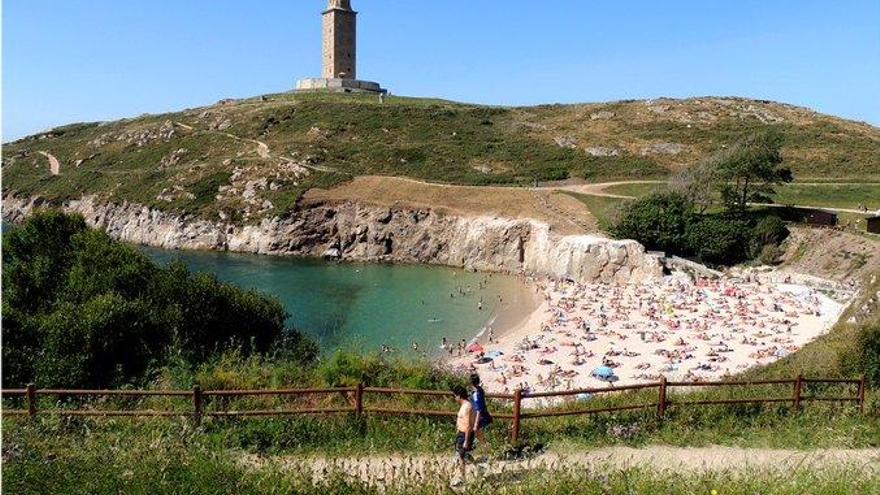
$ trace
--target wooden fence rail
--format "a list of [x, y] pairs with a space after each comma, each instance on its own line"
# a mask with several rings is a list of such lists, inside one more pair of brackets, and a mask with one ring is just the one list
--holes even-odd
[[[455, 410], [398, 409], [365, 405], [367, 395], [379, 396], [398, 395], [420, 397], [452, 397], [448, 391], [367, 387], [362, 384], [354, 387], [295, 389], [243, 390], [203, 390], [197, 385], [191, 390], [107, 390], [37, 389], [33, 383], [23, 389], [7, 389], [0, 391], [0, 398], [24, 397], [27, 409], [2, 409], [3, 415], [26, 415], [33, 419], [39, 414], [52, 414], [66, 416], [190, 417], [198, 425], [204, 417], [251, 417], [336, 414], [352, 414], [359, 419], [366, 414], [436, 417], [455, 417]], [[512, 402], [512, 414], [493, 414], [498, 419], [511, 420], [511, 441], [517, 443], [521, 436], [521, 421], [527, 419], [576, 416], [654, 408], [659, 419], [665, 418], [669, 406], [682, 406], [791, 403], [795, 411], [800, 411], [804, 401], [855, 402], [860, 412], [864, 413], [866, 400], [866, 379], [808, 379], [799, 375], [793, 379], [742, 381], [689, 382], [671, 381], [661, 378], [658, 382], [617, 387], [593, 388], [553, 392], [527, 393], [519, 389], [513, 394], [486, 394], [487, 398]], [[47, 409], [38, 409], [37, 396], [74, 397], [130, 397], [137, 398], [156, 397], [189, 398], [193, 408], [187, 411]], [[230, 410], [214, 411], [205, 409], [205, 401], [210, 398], [251, 397], [259, 396], [286, 397], [339, 394], [346, 402], [346, 406], [234, 411]], [[626, 391], [642, 391], [657, 390], [657, 402], [630, 404], [589, 409], [537, 409], [532, 412], [523, 412], [523, 401], [539, 399], [554, 401], [572, 396], [614, 394]], [[792, 394], [785, 396], [695, 400], [678, 399], [687, 395], [680, 392], [674, 400], [669, 398], [672, 388], [691, 390], [707, 387], [738, 388], [751, 386], [791, 386]], [[804, 394], [804, 387], [815, 384], [853, 385], [857, 387], [856, 396], [821, 396]]]

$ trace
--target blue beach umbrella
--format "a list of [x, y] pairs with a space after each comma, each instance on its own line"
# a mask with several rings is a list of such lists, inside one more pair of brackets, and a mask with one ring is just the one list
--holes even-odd
[[503, 352], [499, 351], [490, 351], [492, 352], [488, 352], [485, 356], [490, 358], [495, 359], [503, 355]]
[[601, 380], [606, 382], [610, 382], [617, 381], [617, 377], [614, 373], [614, 370], [607, 366], [600, 366], [594, 370], [590, 375]]

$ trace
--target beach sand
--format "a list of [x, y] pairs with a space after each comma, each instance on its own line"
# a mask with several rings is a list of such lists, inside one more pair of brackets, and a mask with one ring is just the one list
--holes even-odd
[[606, 386], [605, 382], [590, 375], [595, 368], [605, 365], [613, 369], [618, 385], [652, 382], [663, 376], [672, 380], [711, 380], [733, 375], [751, 367], [770, 363], [796, 351], [828, 330], [838, 319], [844, 305], [813, 289], [801, 285], [728, 279], [693, 281], [683, 276], [671, 276], [659, 281], [625, 285], [585, 285], [554, 281], [532, 281], [529, 286], [541, 302], [526, 318], [511, 309], [520, 323], [501, 325], [504, 320], [495, 320], [495, 337], [491, 342], [485, 333], [477, 340], [484, 349], [483, 355], [496, 357], [478, 365], [479, 354], [455, 349], [445, 357], [445, 364], [458, 371], [479, 372], [488, 392], [509, 393], [518, 388], [534, 392], [555, 391]]

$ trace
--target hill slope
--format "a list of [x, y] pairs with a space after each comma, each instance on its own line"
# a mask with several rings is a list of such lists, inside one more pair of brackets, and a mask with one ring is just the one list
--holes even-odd
[[3, 192], [41, 196], [51, 200], [74, 199], [91, 193], [109, 201], [129, 201], [156, 208], [246, 223], [289, 212], [308, 189], [330, 187], [361, 175], [390, 175], [469, 185], [518, 184], [578, 177], [593, 180], [629, 178], [662, 178], [735, 140], [740, 134], [766, 126], [776, 126], [786, 136], [785, 157], [797, 176], [824, 179], [876, 179], [880, 174], [880, 129], [787, 105], [732, 98], [708, 98], [509, 108], [489, 107], [433, 100], [392, 97], [381, 105], [370, 96], [282, 94], [237, 101], [225, 101], [213, 106], [160, 115], [149, 115], [107, 123], [73, 124], [5, 145], [3, 152]]

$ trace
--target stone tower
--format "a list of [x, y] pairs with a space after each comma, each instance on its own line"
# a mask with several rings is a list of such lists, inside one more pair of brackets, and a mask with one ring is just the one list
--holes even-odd
[[356, 40], [357, 32], [357, 13], [352, 9], [351, 0], [329, 0], [327, 8], [323, 13], [323, 73], [321, 78], [309, 78], [298, 81], [296, 90], [302, 92], [321, 91], [353, 93], [364, 93], [387, 94], [387, 90], [381, 87], [379, 83], [357, 79], [357, 44]]
[[330, 79], [356, 79], [356, 19], [357, 13], [352, 9], [350, 0], [329, 0], [328, 8], [323, 13], [323, 78]]

